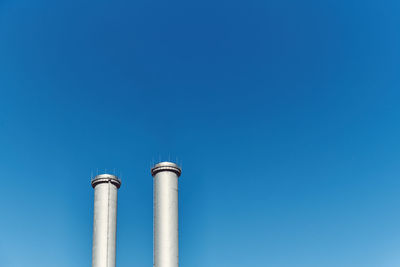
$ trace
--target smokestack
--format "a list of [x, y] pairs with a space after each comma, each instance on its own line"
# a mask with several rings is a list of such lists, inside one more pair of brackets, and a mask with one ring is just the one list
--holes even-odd
[[121, 185], [121, 182], [118, 177], [110, 174], [102, 174], [96, 176], [91, 182], [95, 192], [94, 195], [94, 214], [93, 237], [92, 260], [92, 267], [115, 267], [116, 261], [116, 230], [117, 208], [117, 192]]
[[154, 178], [154, 201], [153, 205], [154, 213], [154, 240], [153, 263], [154, 267], [179, 267], [178, 234], [178, 178], [181, 174], [181, 169], [175, 164], [171, 162], [162, 162], [157, 164], [151, 169], [151, 173]]

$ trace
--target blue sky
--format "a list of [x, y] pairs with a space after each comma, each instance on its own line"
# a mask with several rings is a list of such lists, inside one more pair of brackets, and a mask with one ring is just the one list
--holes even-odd
[[88, 1], [0, 0], [0, 234], [0, 266], [5, 267], [88, 267], [91, 263], [93, 189], [89, 186], [91, 170], [116, 168], [124, 181], [119, 192], [117, 266], [152, 266], [152, 179], [149, 171], [151, 163], [160, 157], [164, 160], [179, 158], [183, 165], [183, 174], [180, 179], [180, 261], [182, 267], [266, 266], [277, 267], [400, 267], [400, 165], [400, 91], [400, 15], [400, 1], [296, 1], [290, 0], [206, 1]]

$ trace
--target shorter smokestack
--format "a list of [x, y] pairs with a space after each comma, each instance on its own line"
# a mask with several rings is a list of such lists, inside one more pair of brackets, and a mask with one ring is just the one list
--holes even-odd
[[103, 174], [95, 176], [91, 183], [94, 190], [94, 213], [93, 236], [92, 261], [92, 267], [115, 267], [116, 263], [116, 231], [117, 209], [117, 192], [121, 185], [121, 181], [117, 176], [109, 174]]

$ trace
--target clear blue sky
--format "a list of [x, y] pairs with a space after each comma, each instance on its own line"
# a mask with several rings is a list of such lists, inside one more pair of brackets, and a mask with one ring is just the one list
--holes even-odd
[[117, 259], [118, 267], [152, 267], [152, 180], [149, 170], [151, 162], [160, 156], [165, 160], [178, 158], [183, 161], [183, 174], [180, 180], [180, 261], [182, 267], [234, 267], [241, 266], [302, 267], [389, 267], [400, 266], [400, 21], [400, 1], [345, 0], [333, 1], [253, 0], [151, 1], [1, 0], [0, 8], [0, 267], [88, 267], [91, 263], [93, 190], [90, 185], [90, 170], [117, 168], [122, 174], [123, 184], [119, 192]]

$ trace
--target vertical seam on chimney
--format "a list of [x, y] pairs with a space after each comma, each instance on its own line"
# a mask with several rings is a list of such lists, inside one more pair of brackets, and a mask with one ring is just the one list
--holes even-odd
[[106, 249], [107, 247], [106, 258], [106, 266], [108, 267], [109, 265], [109, 225], [110, 227], [109, 222], [110, 213], [109, 215], [110, 209], [110, 192], [111, 180], [109, 180], [108, 183], [108, 191], [107, 208], [107, 241]]

